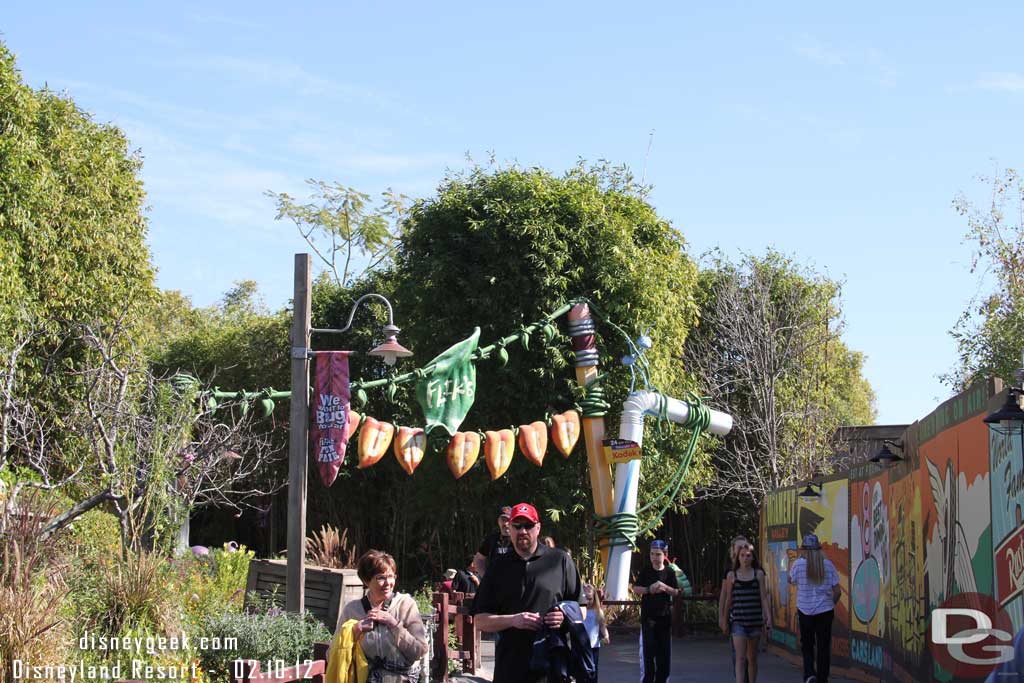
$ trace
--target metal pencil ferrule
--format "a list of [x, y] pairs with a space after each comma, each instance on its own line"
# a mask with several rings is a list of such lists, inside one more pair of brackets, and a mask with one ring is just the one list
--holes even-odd
[[592, 317], [578, 320], [568, 320], [567, 325], [568, 335], [571, 337], [583, 336], [595, 334], [596, 330], [596, 324]]

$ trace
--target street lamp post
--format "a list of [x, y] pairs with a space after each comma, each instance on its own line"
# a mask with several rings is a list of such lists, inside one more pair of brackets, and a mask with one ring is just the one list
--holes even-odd
[[296, 254], [294, 260], [293, 322], [290, 335], [291, 353], [291, 390], [289, 454], [289, 472], [286, 601], [286, 609], [290, 612], [302, 613], [304, 609], [306, 506], [308, 458], [309, 349], [311, 318], [311, 258], [309, 254]]
[[399, 344], [397, 340], [397, 335], [400, 329], [394, 325], [392, 307], [388, 299], [382, 295], [374, 293], [367, 293], [355, 301], [350, 312], [349, 318], [345, 327], [340, 329], [322, 328], [312, 328], [310, 332], [340, 334], [346, 332], [351, 328], [356, 310], [363, 301], [372, 298], [380, 299], [386, 306], [388, 313], [388, 324], [383, 327], [385, 341], [370, 351], [367, 355], [381, 357], [388, 366], [393, 366], [398, 358], [411, 357], [413, 353]]
[[346, 325], [343, 329], [311, 328], [311, 258], [309, 254], [296, 254], [293, 308], [293, 323], [290, 336], [292, 367], [289, 454], [289, 476], [287, 553], [286, 610], [301, 613], [304, 609], [306, 506], [308, 468], [309, 360], [317, 354], [311, 347], [311, 333], [340, 334], [350, 330], [357, 307], [368, 298], [380, 299], [387, 307], [388, 323], [383, 327], [384, 341], [367, 354], [379, 357], [389, 366], [394, 365], [398, 358], [409, 357], [414, 354], [397, 342], [398, 327], [394, 325], [392, 306], [385, 296], [374, 293], [365, 294], [354, 302]]

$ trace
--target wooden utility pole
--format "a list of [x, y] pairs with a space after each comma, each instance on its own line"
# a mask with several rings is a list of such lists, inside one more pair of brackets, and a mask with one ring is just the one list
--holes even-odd
[[293, 323], [290, 334], [291, 352], [291, 403], [290, 410], [289, 469], [286, 608], [289, 612], [301, 613], [304, 609], [305, 549], [308, 448], [309, 357], [311, 318], [311, 256], [304, 253], [294, 255], [294, 274]]

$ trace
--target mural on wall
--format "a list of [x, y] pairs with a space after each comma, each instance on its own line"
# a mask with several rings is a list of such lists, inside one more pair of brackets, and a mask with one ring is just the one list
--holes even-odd
[[991, 522], [992, 532], [995, 598], [1011, 618], [1015, 631], [1024, 626], [1024, 525], [1022, 521], [1022, 508], [1024, 504], [1024, 456], [1020, 434], [1008, 434], [999, 428], [990, 429], [989, 448], [991, 499]]
[[851, 474], [850, 491], [851, 508], [849, 521], [851, 546], [850, 557], [852, 612], [850, 624], [851, 636], [851, 658], [859, 666], [873, 670], [883, 670], [885, 666], [883, 654], [885, 631], [890, 622], [888, 592], [891, 575], [888, 472], [876, 466], [856, 468]]
[[961, 600], [989, 600], [962, 594], [990, 595], [1010, 614], [1015, 630], [1024, 627], [1024, 452], [1020, 434], [1009, 436], [983, 423], [984, 416], [1002, 404], [1003, 393], [996, 397], [991, 384], [977, 385], [939, 406], [927, 417], [907, 428], [899, 441], [904, 462], [888, 470], [867, 462], [850, 470], [846, 479], [836, 478], [823, 485], [821, 498], [808, 502], [796, 499], [796, 487], [774, 492], [763, 501], [761, 530], [777, 627], [771, 641], [799, 654], [798, 628], [795, 613], [795, 593], [786, 589], [787, 569], [804, 534], [817, 533], [826, 554], [839, 571], [843, 592], [833, 625], [833, 664], [855, 670], [866, 680], [912, 682], [954, 681], [954, 677], [933, 660], [926, 638], [930, 613], [952, 596], [962, 595]]
[[764, 520], [765, 535], [760, 546], [765, 549], [763, 557], [769, 585], [774, 627], [771, 636], [771, 640], [790, 649], [796, 649], [798, 628], [796, 617], [795, 595], [791, 597], [788, 590], [788, 567], [797, 547], [797, 492], [791, 488], [773, 493], [766, 497], [762, 507]]
[[[981, 414], [956, 420], [955, 414], [948, 427], [939, 431], [919, 446], [922, 505], [924, 524], [925, 580], [929, 613], [953, 595], [983, 593], [991, 595], [993, 591], [993, 553], [991, 531], [991, 490], [989, 480], [989, 430]], [[933, 681], [952, 681], [950, 673], [936, 664], [933, 668]]]
[[892, 654], [898, 666], [905, 670], [916, 671], [921, 669], [926, 646], [927, 612], [924, 597], [924, 556], [922, 538], [922, 515], [921, 498], [916, 471], [908, 470], [899, 478], [892, 477], [889, 486], [889, 527], [892, 533], [890, 545], [891, 573], [888, 592], [889, 618], [885, 636], [892, 647]]
[[961, 453], [983, 454], [988, 446], [988, 427], [978, 418], [942, 432], [920, 447], [921, 459], [924, 465], [923, 506], [925, 513], [925, 548], [929, 606], [933, 610], [949, 597], [959, 593], [992, 592], [992, 563], [990, 490], [987, 457], [961, 457]]

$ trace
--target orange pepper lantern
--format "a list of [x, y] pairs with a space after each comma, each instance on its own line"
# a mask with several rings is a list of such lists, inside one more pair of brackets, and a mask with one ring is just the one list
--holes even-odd
[[453, 436], [447, 449], [446, 458], [447, 464], [455, 479], [459, 479], [472, 468], [478, 458], [480, 447], [480, 436], [475, 432], [457, 432]]
[[403, 470], [411, 476], [422, 460], [426, 441], [425, 431], [421, 428], [402, 427], [398, 428], [398, 434], [394, 441], [394, 452]]
[[495, 480], [506, 472], [511, 462], [514, 452], [515, 435], [510, 428], [496, 431], [486, 431], [484, 449], [486, 463], [491, 475], [492, 480]]
[[539, 421], [526, 425], [519, 426], [519, 435], [518, 444], [524, 455], [529, 461], [538, 466], [542, 466], [547, 447], [547, 428], [544, 422]]
[[569, 457], [579, 438], [581, 432], [580, 425], [580, 417], [578, 412], [574, 410], [569, 410], [561, 414], [552, 416], [551, 440], [558, 451], [565, 457]]
[[386, 452], [394, 434], [394, 426], [389, 423], [379, 421], [371, 417], [366, 417], [359, 435], [359, 462], [358, 467], [362, 469], [367, 468], [377, 463]]

